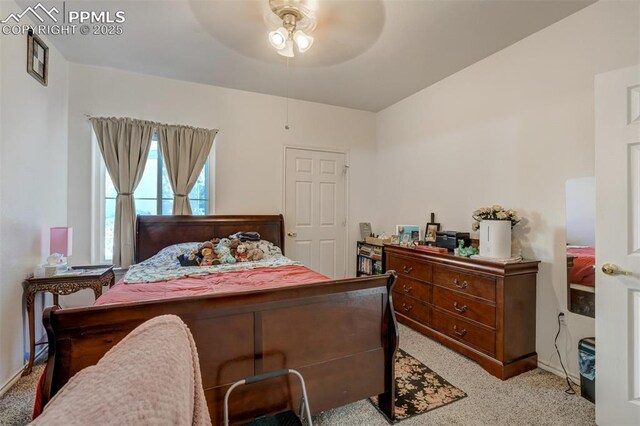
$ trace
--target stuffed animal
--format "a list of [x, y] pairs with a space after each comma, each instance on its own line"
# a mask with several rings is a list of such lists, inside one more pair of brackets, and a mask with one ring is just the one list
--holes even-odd
[[243, 244], [238, 244], [236, 250], [235, 259], [239, 262], [247, 262], [248, 260], [248, 256], [246, 246]]
[[230, 239], [224, 238], [220, 240], [215, 249], [216, 254], [217, 252], [217, 257], [221, 264], [230, 263], [236, 263], [236, 259], [231, 255], [230, 244]]
[[258, 248], [254, 247], [247, 251], [247, 260], [252, 261], [258, 261], [263, 259], [264, 255], [263, 251]]

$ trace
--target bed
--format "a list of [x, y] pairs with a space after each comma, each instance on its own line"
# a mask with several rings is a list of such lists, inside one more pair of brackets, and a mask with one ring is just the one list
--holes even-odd
[[572, 312], [588, 316], [595, 318], [595, 248], [586, 246], [574, 246], [568, 245], [566, 251], [567, 260], [568, 308]]
[[[226, 389], [236, 380], [280, 368], [295, 368], [305, 375], [312, 411], [316, 413], [372, 396], [378, 396], [380, 409], [390, 419], [394, 420], [394, 361], [398, 343], [398, 331], [391, 298], [396, 273], [390, 272], [382, 276], [311, 282], [238, 291], [170, 297], [152, 300], [120, 301], [82, 308], [62, 309], [53, 306], [45, 310], [43, 319], [49, 340], [49, 350], [42, 397], [45, 404], [76, 372], [97, 362], [108, 350], [144, 321], [162, 314], [176, 314], [191, 328], [198, 350], [206, 398], [213, 423], [219, 424], [222, 418], [221, 405]], [[270, 216], [139, 216], [137, 220], [136, 262], [144, 261], [165, 247], [184, 242], [207, 240], [213, 236], [225, 236], [240, 231], [257, 231], [284, 251], [284, 227], [282, 215]], [[230, 401], [231, 420], [235, 423], [249, 420], [256, 416], [292, 408], [299, 401], [300, 390], [295, 382], [284, 379], [248, 385], [233, 395]]]

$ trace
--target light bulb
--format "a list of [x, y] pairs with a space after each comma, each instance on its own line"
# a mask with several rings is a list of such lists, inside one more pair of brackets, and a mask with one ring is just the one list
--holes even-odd
[[284, 49], [288, 36], [288, 31], [283, 27], [281, 27], [276, 30], [269, 33], [269, 40], [273, 47], [277, 49]]
[[300, 52], [304, 52], [310, 48], [313, 44], [314, 38], [306, 34], [302, 30], [298, 30], [293, 33], [293, 38], [297, 45]]
[[281, 55], [289, 58], [294, 57], [293, 42], [292, 40], [287, 40], [284, 47], [276, 52]]

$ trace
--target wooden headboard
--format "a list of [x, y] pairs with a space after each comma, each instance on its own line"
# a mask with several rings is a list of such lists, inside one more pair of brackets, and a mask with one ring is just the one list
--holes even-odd
[[223, 238], [240, 231], [244, 232], [253, 231], [258, 232], [263, 240], [267, 240], [280, 247], [284, 255], [284, 220], [282, 215], [246, 215], [176, 216], [142, 216], [138, 215], [136, 223], [136, 235], [135, 262], [138, 263], [151, 257], [169, 245], [186, 242], [202, 242], [216, 237]]

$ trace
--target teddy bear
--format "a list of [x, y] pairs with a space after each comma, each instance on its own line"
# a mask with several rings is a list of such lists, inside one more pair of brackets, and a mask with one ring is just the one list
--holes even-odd
[[248, 260], [248, 255], [246, 246], [244, 244], [241, 244], [237, 245], [236, 250], [235, 259], [239, 262], [247, 262]]
[[247, 259], [250, 261], [258, 261], [263, 259], [264, 255], [263, 251], [258, 248], [254, 247], [247, 251]]

